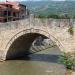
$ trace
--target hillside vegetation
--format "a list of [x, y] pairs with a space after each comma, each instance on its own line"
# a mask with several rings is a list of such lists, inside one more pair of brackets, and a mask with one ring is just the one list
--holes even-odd
[[73, 18], [74, 17], [75, 19], [75, 1], [26, 1], [24, 2], [20, 2], [23, 4], [27, 6], [30, 12], [31, 13], [36, 14], [34, 15], [38, 16], [42, 14], [42, 16], [46, 16], [45, 17], [49, 16], [50, 17], [52, 15], [56, 15], [54, 16], [59, 15], [59, 17], [65, 14], [69, 15], [67, 16]]

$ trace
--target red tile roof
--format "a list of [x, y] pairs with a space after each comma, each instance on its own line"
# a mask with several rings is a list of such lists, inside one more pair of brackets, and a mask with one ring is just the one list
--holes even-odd
[[19, 4], [15, 2], [11, 2], [7, 1], [8, 2], [0, 2], [1, 5], [7, 5], [5, 4], [12, 5], [17, 5]]
[[6, 1], [8, 2], [0, 2], [0, 6], [7, 5], [12, 5], [12, 9], [13, 8], [17, 10], [19, 10], [20, 7], [19, 6], [18, 7], [19, 3], [13, 2]]
[[6, 7], [2, 5], [0, 5], [0, 9], [5, 9]]

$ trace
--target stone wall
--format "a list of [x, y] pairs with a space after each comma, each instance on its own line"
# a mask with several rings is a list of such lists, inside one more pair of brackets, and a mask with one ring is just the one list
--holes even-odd
[[[21, 20], [17, 21], [4, 23], [0, 23], [0, 59], [4, 59], [5, 61], [7, 53], [7, 52], [9, 49], [9, 48], [15, 40], [23, 35], [30, 33], [37, 33], [43, 35], [47, 37], [53, 41], [54, 41], [56, 45], [60, 48], [61, 51], [67, 52], [71, 52], [75, 51], [75, 20], [63, 19], [45, 19], [31, 18], [31, 17], [24, 20]], [[69, 34], [68, 30], [70, 26], [74, 26], [73, 27], [74, 34], [72, 35]]]

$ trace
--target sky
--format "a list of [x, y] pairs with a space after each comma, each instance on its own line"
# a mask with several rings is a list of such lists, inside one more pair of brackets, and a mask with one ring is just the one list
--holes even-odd
[[[41, 1], [41, 0], [6, 0], [9, 1]], [[54, 1], [66, 1], [64, 0], [51, 0]], [[5, 0], [0, 0], [0, 2], [7, 1]], [[43, 0], [42, 1], [46, 1], [47, 0]], [[50, 0], [48, 0], [48, 1], [49, 1]]]

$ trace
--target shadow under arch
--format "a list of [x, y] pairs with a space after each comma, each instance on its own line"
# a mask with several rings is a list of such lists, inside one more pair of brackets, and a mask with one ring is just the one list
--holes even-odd
[[[51, 38], [51, 35], [49, 35], [50, 34], [44, 31], [43, 30], [35, 29], [36, 31], [32, 32], [31, 29], [29, 29], [26, 31], [25, 29], [24, 31], [18, 33], [19, 34], [19, 33], [23, 33], [21, 35], [18, 36], [16, 36], [17, 34], [12, 37], [11, 40], [8, 43], [6, 47], [8, 50], [7, 50], [7, 52], [6, 52], [6, 59], [16, 58], [15, 57], [21, 57], [21, 56], [24, 56], [27, 55], [30, 52], [28, 51], [31, 46], [32, 43], [36, 39], [36, 37], [41, 36], [45, 38], [49, 38], [49, 39], [51, 38], [52, 41], [54, 41], [55, 43], [58, 42], [61, 47], [61, 43], [58, 40], [54, 38], [54, 40]], [[44, 33], [39, 33], [39, 31], [41, 32], [41, 31], [43, 31]], [[44, 33], [46, 33], [44, 34]], [[10, 45], [8, 46], [8, 45]], [[29, 31], [28, 31], [29, 30]], [[26, 31], [26, 32], [25, 31]], [[27, 32], [28, 31], [28, 32]], [[29, 31], [30, 31], [30, 32]], [[38, 32], [37, 32], [38, 31]], [[16, 38], [15, 38], [16, 37]], [[54, 40], [55, 40], [55, 41]], [[57, 46], [58, 46], [58, 45]], [[7, 48], [8, 47], [8, 48]]]
[[26, 56], [31, 53], [29, 52], [31, 51], [29, 51], [31, 47], [33, 42], [37, 37], [42, 36], [44, 38], [48, 38], [45, 36], [40, 34], [34, 33], [30, 33], [23, 35], [19, 37], [15, 40], [14, 41], [9, 48], [9, 50], [8, 50], [6, 55], [6, 59], [11, 59], [12, 58], [13, 59], [14, 58]]

